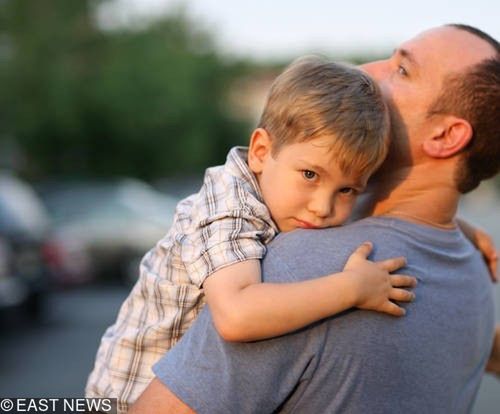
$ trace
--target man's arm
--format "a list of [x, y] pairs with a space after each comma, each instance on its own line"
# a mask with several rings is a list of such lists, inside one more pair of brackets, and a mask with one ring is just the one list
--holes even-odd
[[174, 413], [179, 414], [196, 414], [193, 410], [175, 395], [168, 387], [163, 384], [155, 377], [148, 386], [136, 402], [132, 406], [129, 411], [129, 414], [141, 414], [145, 413], [152, 414]]
[[177, 344], [152, 367], [156, 377], [136, 403], [132, 413], [179, 412], [201, 412], [209, 413], [218, 412], [272, 412], [280, 406], [304, 378], [309, 378], [317, 366], [316, 352], [321, 344], [322, 333], [313, 327], [285, 336], [264, 341], [249, 343], [232, 343], [224, 341], [217, 333], [214, 327], [209, 310], [205, 307], [193, 325]]

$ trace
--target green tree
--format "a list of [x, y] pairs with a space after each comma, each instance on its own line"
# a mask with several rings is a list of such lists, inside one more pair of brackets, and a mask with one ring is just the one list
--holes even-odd
[[230, 118], [224, 107], [226, 91], [242, 66], [226, 62], [217, 53], [210, 34], [200, 29], [181, 11], [161, 19], [141, 30], [102, 31], [98, 28], [93, 17], [98, 1], [39, 0], [5, 0], [0, 4], [3, 33], [1, 38], [5, 44], [0, 77], [3, 93], [0, 99], [1, 137], [12, 136], [18, 141], [29, 162], [23, 172], [32, 177], [62, 174], [98, 176], [128, 174], [149, 178], [167, 175], [173, 172], [199, 170], [211, 164], [222, 162], [228, 147], [245, 140], [246, 126]]

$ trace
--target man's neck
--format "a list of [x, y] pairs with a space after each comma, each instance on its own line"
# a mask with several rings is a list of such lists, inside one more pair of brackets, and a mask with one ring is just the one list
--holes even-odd
[[440, 171], [436, 168], [430, 169], [428, 165], [423, 165], [405, 168], [375, 177], [374, 183], [376, 194], [376, 200], [371, 213], [372, 216], [395, 216], [407, 221], [425, 224], [440, 228], [451, 228], [456, 227], [453, 220], [457, 210], [460, 195], [455, 187], [453, 177], [445, 170]]

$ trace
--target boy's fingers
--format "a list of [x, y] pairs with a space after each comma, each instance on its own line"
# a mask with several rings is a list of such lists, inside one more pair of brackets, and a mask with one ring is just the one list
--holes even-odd
[[498, 280], [497, 272], [498, 270], [498, 256], [496, 252], [494, 252], [491, 256], [487, 258], [488, 260], [488, 264], [491, 276], [491, 279], [495, 282], [499, 281]]
[[399, 306], [392, 302], [388, 301], [387, 301], [384, 306], [382, 310], [384, 312], [391, 315], [396, 316], [404, 316], [406, 313], [405, 309]]
[[371, 242], [367, 241], [358, 246], [357, 248], [353, 253], [353, 254], [357, 254], [362, 256], [362, 257], [366, 259], [369, 256], [373, 249], [373, 245]]
[[407, 262], [405, 257], [395, 257], [397, 258], [392, 258], [377, 262], [378, 265], [383, 269], [389, 272], [392, 272], [400, 268], [405, 266]]
[[395, 275], [390, 275], [390, 279], [392, 287], [415, 287], [417, 284], [417, 280], [415, 277], [406, 275], [394, 274]]
[[414, 300], [416, 295], [412, 292], [408, 291], [404, 289], [393, 288], [390, 293], [389, 298], [396, 301], [403, 302], [410, 302]]

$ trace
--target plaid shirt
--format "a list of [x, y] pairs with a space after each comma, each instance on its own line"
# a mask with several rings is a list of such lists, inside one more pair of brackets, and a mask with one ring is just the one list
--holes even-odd
[[178, 204], [171, 229], [145, 256], [141, 262], [139, 279], [120, 309], [116, 323], [107, 329], [101, 341], [94, 368], [88, 380], [86, 394], [90, 397], [118, 397], [118, 412], [125, 412], [130, 404], [136, 400], [154, 376], [151, 366], [175, 344], [191, 325], [204, 304], [202, 284], [209, 275], [226, 266], [249, 259], [261, 259], [265, 254], [265, 246], [279, 232], [262, 198], [257, 182], [246, 161], [247, 148], [235, 147], [229, 153], [225, 165], [207, 168], [201, 190]]

